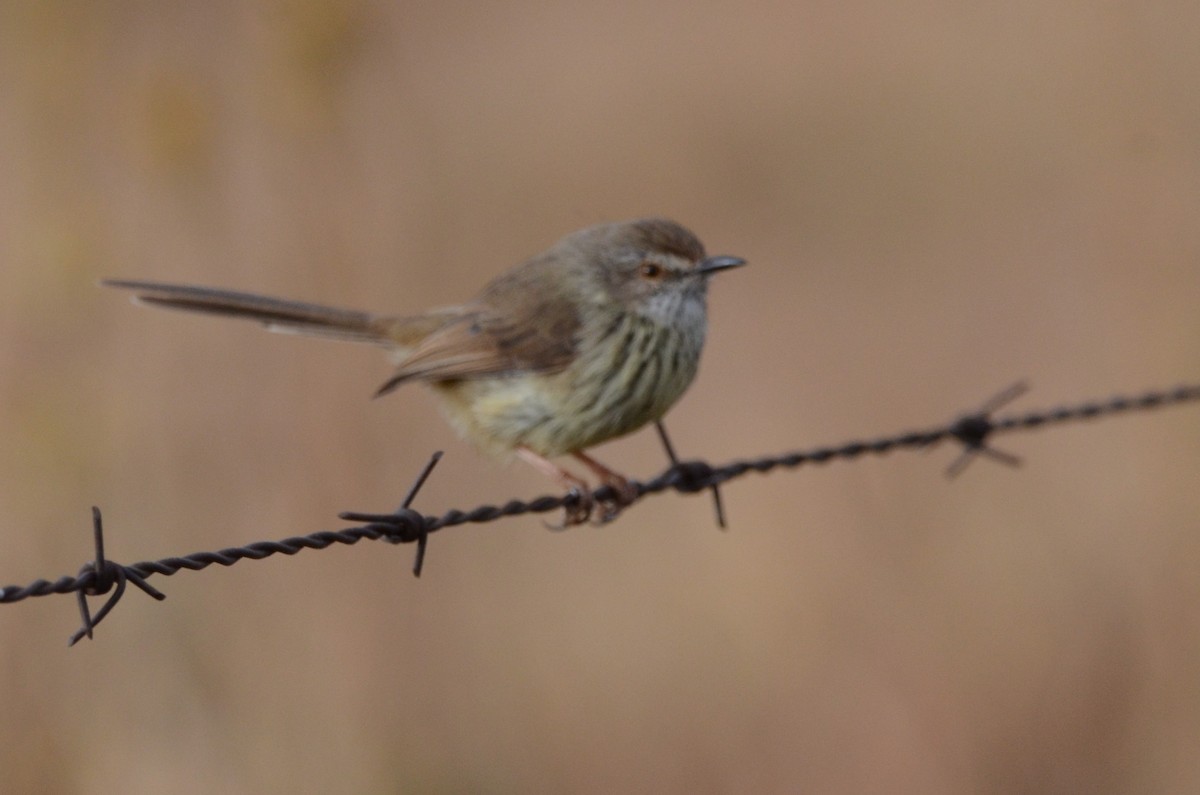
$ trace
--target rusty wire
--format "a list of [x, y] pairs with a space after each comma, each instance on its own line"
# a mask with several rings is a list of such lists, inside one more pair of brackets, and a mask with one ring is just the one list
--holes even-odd
[[[82, 567], [77, 575], [0, 588], [0, 604], [17, 602], [35, 596], [76, 593], [83, 626], [69, 640], [70, 645], [92, 635], [94, 627], [114, 608], [130, 582], [158, 601], [166, 596], [145, 582], [151, 574], [172, 575], [183, 569], [198, 571], [214, 564], [229, 566], [246, 559], [258, 560], [278, 554], [293, 555], [304, 549], [323, 549], [335, 544], [354, 544], [364, 539], [417, 544], [413, 573], [420, 577], [430, 534], [444, 529], [469, 523], [487, 523], [509, 516], [548, 512], [573, 505], [582, 495], [543, 496], [529, 501], [513, 500], [500, 505], [483, 505], [467, 511], [450, 510], [439, 516], [423, 514], [409, 507], [442, 454], [435, 453], [414, 482], [399, 509], [386, 515], [344, 511], [338, 517], [361, 525], [347, 528], [164, 559], [123, 565], [105, 558], [100, 509], [93, 508], [94, 559]], [[1010, 466], [1019, 463], [1018, 458], [989, 445], [994, 434], [1017, 431], [1200, 400], [1200, 385], [1189, 385], [1015, 415], [993, 419], [992, 413], [1027, 390], [1020, 382], [997, 394], [981, 407], [939, 427], [872, 439], [735, 461], [717, 467], [700, 460], [679, 461], [661, 424], [658, 431], [672, 465], [652, 480], [631, 482], [638, 492], [634, 501], [669, 490], [689, 494], [708, 489], [713, 491], [718, 526], [725, 527], [724, 514], [718, 486], [751, 472], [764, 474], [774, 470], [889, 453], [901, 449], [924, 449], [950, 439], [962, 445], [961, 455], [946, 470], [952, 478], [981, 454]], [[85, 597], [103, 594], [113, 592], [93, 617]], [[592, 495], [595, 501], [611, 500], [616, 496], [611, 486], [601, 486]]]

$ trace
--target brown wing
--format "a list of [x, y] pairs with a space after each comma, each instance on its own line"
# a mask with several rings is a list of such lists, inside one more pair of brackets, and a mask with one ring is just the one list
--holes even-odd
[[550, 373], [560, 371], [570, 363], [575, 353], [575, 337], [579, 327], [576, 305], [566, 294], [553, 288], [553, 279], [545, 280], [547, 263], [535, 260], [518, 268], [489, 285], [477, 301], [461, 308], [459, 316], [422, 340], [400, 364], [395, 375], [380, 388], [376, 395], [385, 394], [412, 380], [438, 381], [479, 378], [521, 373]]

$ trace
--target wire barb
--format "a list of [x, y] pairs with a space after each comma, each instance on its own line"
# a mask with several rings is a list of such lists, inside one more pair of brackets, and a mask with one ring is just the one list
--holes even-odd
[[678, 476], [675, 488], [682, 493], [693, 493], [707, 487], [711, 488], [713, 499], [716, 523], [721, 530], [727, 530], [725, 513], [718, 483], [708, 481], [713, 469], [705, 462], [701, 461], [680, 462], [661, 419], [654, 424], [669, 459]]
[[339, 514], [339, 518], [350, 521], [367, 521], [382, 529], [386, 540], [396, 544], [416, 542], [417, 546], [413, 568], [413, 575], [419, 578], [423, 567], [428, 542], [429, 530], [426, 517], [410, 509], [410, 505], [443, 455], [443, 451], [435, 451], [426, 465], [410, 487], [400, 507], [392, 514], [375, 515], [346, 512]]
[[[76, 593], [82, 624], [81, 628], [69, 638], [68, 646], [74, 646], [83, 636], [93, 640], [95, 626], [109, 614], [124, 594], [127, 580], [157, 600], [162, 601], [167, 596], [148, 584], [140, 574], [105, 558], [102, 515], [99, 507], [92, 507], [94, 541], [96, 556], [93, 562], [86, 564], [80, 569], [78, 578], [79, 586]], [[86, 597], [106, 594], [115, 585], [116, 590], [95, 615], [91, 615]]]
[[[145, 581], [151, 574], [172, 575], [184, 569], [198, 571], [215, 564], [228, 567], [244, 559], [258, 560], [278, 554], [293, 555], [304, 549], [324, 549], [335, 544], [351, 545], [365, 539], [418, 544], [412, 573], [421, 575], [429, 535], [442, 529], [469, 523], [486, 524], [505, 517], [557, 511], [575, 499], [570, 495], [543, 496], [527, 501], [511, 500], [502, 505], [482, 505], [468, 511], [452, 509], [440, 516], [426, 516], [409, 507], [441, 457], [441, 452], [435, 453], [414, 481], [399, 509], [390, 514], [340, 513], [342, 520], [366, 522], [360, 526], [206, 552], [122, 566], [106, 558], [100, 509], [93, 508], [94, 561], [82, 567], [76, 577], [64, 576], [52, 582], [40, 578], [26, 586], [0, 586], [0, 604], [13, 603], [35, 596], [76, 593], [83, 625], [70, 639], [72, 645], [84, 637], [92, 638], [96, 625], [111, 612], [130, 582], [158, 601], [166, 597]], [[719, 525], [725, 526], [718, 485], [750, 473], [766, 474], [778, 469], [794, 469], [806, 464], [822, 464], [838, 459], [854, 460], [865, 455], [883, 455], [898, 449], [923, 450], [950, 438], [964, 446], [963, 454], [951, 465], [952, 475], [959, 473], [972, 458], [982, 454], [1013, 465], [1018, 459], [987, 444], [996, 433], [1044, 428], [1057, 423], [1094, 419], [1114, 414], [1148, 410], [1200, 400], [1200, 384], [1178, 386], [1167, 390], [1149, 391], [1133, 397], [1118, 397], [995, 419], [991, 414], [1026, 391], [1023, 381], [1000, 392], [975, 411], [943, 426], [862, 441], [739, 460], [717, 467], [702, 461], [679, 462], [661, 425], [658, 431], [673, 465], [646, 482], [630, 481], [639, 499], [668, 490], [692, 493], [708, 488], [713, 489]], [[87, 606], [86, 595], [103, 595], [111, 590], [112, 594], [94, 617]], [[605, 485], [593, 492], [593, 499], [604, 500], [616, 496], [611, 486]]]
[[964, 446], [960, 454], [946, 469], [946, 478], [953, 479], [962, 473], [971, 462], [982, 454], [994, 460], [1012, 467], [1020, 466], [1020, 459], [1016, 456], [989, 446], [988, 439], [997, 428], [990, 416], [996, 411], [1026, 393], [1029, 387], [1026, 381], [1018, 381], [988, 399], [976, 412], [962, 416], [950, 426], [950, 435]]

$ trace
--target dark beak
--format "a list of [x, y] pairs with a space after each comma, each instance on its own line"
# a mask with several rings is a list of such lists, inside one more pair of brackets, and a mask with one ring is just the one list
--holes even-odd
[[747, 263], [744, 259], [732, 256], [713, 256], [700, 261], [696, 267], [695, 272], [703, 274], [709, 274], [724, 270], [742, 266]]

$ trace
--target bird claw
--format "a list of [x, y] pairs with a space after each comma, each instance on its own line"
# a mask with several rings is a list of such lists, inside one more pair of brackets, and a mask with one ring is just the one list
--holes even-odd
[[548, 529], [558, 531], [589, 522], [598, 504], [601, 511], [593, 523], [597, 525], [605, 524], [613, 520], [640, 496], [639, 488], [623, 476], [609, 469], [579, 450], [572, 454], [599, 477], [602, 486], [607, 486], [611, 494], [599, 500], [590, 489], [587, 482], [555, 464], [527, 447], [519, 446], [516, 450], [516, 454], [542, 472], [554, 478], [567, 487], [567, 492], [561, 504], [564, 510], [563, 521], [557, 525], [543, 522]]
[[[564, 513], [563, 521], [558, 524], [544, 523], [547, 528], [553, 531], [562, 531], [574, 526], [589, 523], [599, 526], [609, 523], [618, 517], [623, 510], [634, 502], [639, 495], [638, 489], [624, 477], [613, 473], [605, 477], [603, 485], [609, 486], [613, 495], [602, 499], [596, 499], [593, 493], [582, 487], [573, 486], [569, 488], [563, 505]], [[598, 516], [592, 518], [598, 507]]]
[[634, 502], [639, 495], [638, 489], [627, 479], [620, 475], [610, 472], [604, 477], [604, 485], [611, 487], [614, 497], [599, 501], [601, 509], [600, 515], [593, 523], [598, 526], [613, 521], [623, 510]]
[[591, 516], [596, 502], [589, 490], [572, 485], [568, 490], [563, 504], [564, 514], [562, 522], [557, 524], [543, 522], [547, 529], [555, 532], [559, 532], [575, 526], [587, 523]]

